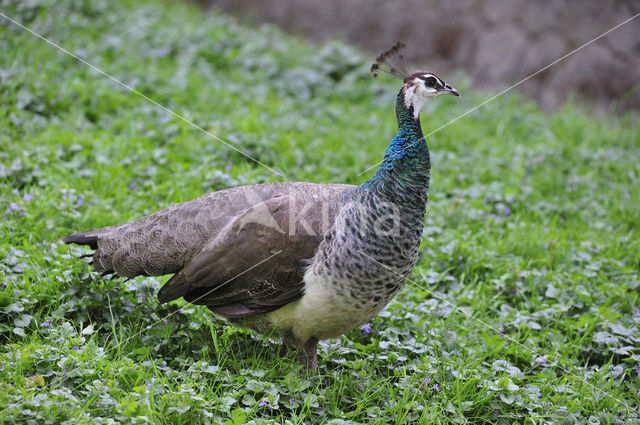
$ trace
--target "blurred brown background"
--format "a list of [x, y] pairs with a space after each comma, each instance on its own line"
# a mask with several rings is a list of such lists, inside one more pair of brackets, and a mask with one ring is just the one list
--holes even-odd
[[[636, 14], [640, 12], [640, 0], [555, 0], [543, 1], [521, 0], [467, 0], [449, 1], [427, 0], [199, 0], [204, 6], [221, 8], [251, 23], [274, 23], [295, 34], [317, 41], [339, 39], [359, 45], [374, 56], [398, 41], [406, 41], [409, 63], [430, 69], [444, 76], [458, 69], [470, 76], [475, 87], [498, 90], [517, 82]], [[573, 94], [599, 108], [622, 111], [631, 109], [640, 110], [640, 16], [519, 86], [546, 108], [556, 106]]]

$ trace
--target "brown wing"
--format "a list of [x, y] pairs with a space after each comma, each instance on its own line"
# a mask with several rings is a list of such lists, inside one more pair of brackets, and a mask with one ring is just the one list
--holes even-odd
[[292, 301], [301, 296], [304, 260], [312, 257], [325, 232], [332, 224], [342, 193], [352, 187], [347, 185], [325, 185], [306, 183], [274, 183], [235, 188], [213, 193], [157, 212], [132, 223], [81, 233], [64, 238], [64, 242], [87, 244], [97, 250], [94, 256], [94, 268], [99, 271], [112, 272], [122, 276], [177, 274], [165, 284], [158, 295], [162, 303], [181, 297], [191, 302], [207, 305], [219, 314], [229, 317], [245, 316], [273, 310]]
[[[312, 258], [317, 247], [331, 225], [337, 209], [337, 193], [315, 199], [308, 193], [297, 192], [286, 195], [279, 195], [249, 209], [232, 221], [214, 239], [162, 288], [158, 298], [164, 302], [183, 296], [187, 301], [208, 306], [215, 312], [228, 317], [248, 316], [274, 310], [302, 296], [305, 261]], [[321, 211], [324, 206], [324, 217]]]

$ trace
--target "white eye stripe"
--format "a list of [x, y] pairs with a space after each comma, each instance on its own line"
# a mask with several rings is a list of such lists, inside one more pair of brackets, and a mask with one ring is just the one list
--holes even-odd
[[440, 86], [444, 86], [445, 85], [443, 81], [438, 78], [438, 77], [434, 75], [429, 75], [432, 77], [433, 77]]

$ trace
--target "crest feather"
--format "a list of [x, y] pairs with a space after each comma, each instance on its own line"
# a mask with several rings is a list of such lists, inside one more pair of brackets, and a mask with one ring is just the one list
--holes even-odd
[[381, 54], [376, 58], [376, 62], [372, 65], [370, 70], [375, 78], [379, 75], [379, 72], [383, 72], [402, 80], [408, 75], [408, 68], [402, 51], [406, 45], [401, 42], [397, 42], [395, 45]]

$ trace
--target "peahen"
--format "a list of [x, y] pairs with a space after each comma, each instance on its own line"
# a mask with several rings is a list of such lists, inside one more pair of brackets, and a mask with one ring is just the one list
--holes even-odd
[[424, 71], [409, 72], [395, 62], [402, 44], [398, 44], [378, 58], [372, 69], [375, 76], [380, 69], [404, 81], [396, 101], [398, 133], [391, 142], [375, 175], [361, 185], [297, 183], [270, 183], [226, 189], [166, 208], [133, 222], [65, 236], [63, 242], [87, 245], [94, 249], [93, 266], [96, 271], [126, 277], [175, 274], [159, 291], [158, 298], [164, 303], [183, 297], [188, 302], [206, 306], [213, 312], [238, 325], [246, 326], [259, 332], [276, 332], [287, 342], [295, 345], [300, 363], [308, 369], [317, 370], [317, 340], [336, 337], [367, 322], [387, 305], [401, 287], [416, 263], [422, 234], [430, 175], [430, 158], [419, 120], [420, 109], [429, 98], [444, 94], [459, 96], [458, 92], [434, 74]]

